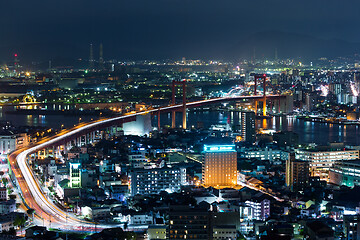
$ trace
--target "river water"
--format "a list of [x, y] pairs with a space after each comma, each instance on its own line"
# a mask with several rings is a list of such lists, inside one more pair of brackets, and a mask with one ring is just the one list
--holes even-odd
[[[285, 116], [280, 117], [274, 117], [271, 119], [256, 120], [256, 128], [270, 129], [278, 131], [282, 130], [293, 131], [299, 134], [299, 139], [300, 143], [312, 143], [325, 144], [329, 142], [344, 142], [351, 145], [360, 145], [360, 127], [355, 125], [341, 125], [324, 123], [310, 122], [297, 119], [293, 117]], [[65, 127], [70, 127], [80, 122], [88, 121], [99, 118], [97, 116], [41, 115], [31, 115], [9, 114], [5, 113], [16, 108], [7, 106], [0, 108], [0, 121], [9, 121], [16, 126], [39, 126], [55, 128], [60, 128], [62, 124]], [[188, 111], [188, 126], [196, 126], [200, 123], [206, 128], [207, 128], [215, 124], [227, 124], [231, 125], [236, 124], [239, 120], [239, 112], [204, 111], [198, 112], [192, 111]], [[161, 115], [161, 125], [171, 125], [171, 113], [165, 113]], [[176, 114], [176, 125], [180, 127], [182, 116], [180, 112]], [[153, 117], [153, 126], [156, 126], [157, 122], [156, 117]]]
[[[292, 116], [281, 116], [270, 119], [256, 119], [256, 129], [269, 129], [277, 131], [293, 131], [299, 134], [299, 139], [300, 143], [309, 143], [326, 144], [329, 142], [344, 142], [350, 145], [360, 145], [360, 126], [354, 125], [343, 125], [323, 123], [304, 121], [305, 120], [300, 120]], [[239, 112], [221, 112], [217, 111], [199, 112], [192, 112], [188, 112], [188, 126], [195, 126], [196, 128], [198, 122], [202, 122], [205, 128], [215, 124], [228, 124], [233, 125], [239, 123]], [[161, 119], [161, 124], [171, 125], [171, 114], [162, 114]], [[177, 127], [181, 125], [182, 116], [181, 113], [177, 113], [176, 118]]]

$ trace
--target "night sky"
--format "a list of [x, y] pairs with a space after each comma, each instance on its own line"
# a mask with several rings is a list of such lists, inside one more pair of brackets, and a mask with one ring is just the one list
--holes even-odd
[[340, 39], [351, 42], [360, 42], [359, 24], [360, 20], [360, 1], [355, 0], [232, 0], [97, 0], [1, 0], [0, 4], [0, 18], [1, 22], [0, 43], [0, 60], [9, 60], [16, 51], [23, 59], [32, 60], [46, 60], [54, 58], [88, 58], [88, 47], [90, 43], [94, 44], [95, 57], [97, 57], [97, 46], [101, 41], [104, 46], [104, 53], [105, 59], [115, 58], [120, 59], [160, 58], [203, 57], [216, 56], [224, 49], [229, 49], [251, 34], [266, 31], [277, 31], [308, 35], [315, 38], [332, 39]]

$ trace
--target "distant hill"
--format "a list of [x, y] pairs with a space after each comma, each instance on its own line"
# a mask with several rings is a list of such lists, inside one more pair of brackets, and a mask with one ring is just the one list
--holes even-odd
[[53, 66], [60, 65], [74, 65], [74, 61], [75, 63], [79, 57], [84, 56], [88, 57], [88, 52], [90, 51], [86, 47], [89, 45], [81, 46], [74, 44], [68, 44], [57, 41], [52, 42], [46, 42], [30, 43], [22, 45], [17, 45], [17, 44], [6, 46], [0, 46], [0, 62], [5, 61], [13, 61], [13, 56], [16, 52], [19, 56], [20, 64], [28, 66], [31, 66], [33, 62], [44, 62], [41, 64], [48, 67], [48, 61], [51, 60], [53, 61]]
[[260, 32], [250, 35], [239, 41], [239, 43], [227, 50], [228, 52], [226, 57], [233, 59], [237, 59], [241, 57], [249, 59], [253, 57], [254, 49], [256, 58], [260, 59], [264, 57], [270, 59], [275, 59], [275, 49], [277, 49], [278, 58], [295, 58], [312, 59], [322, 57], [333, 57], [353, 55], [360, 52], [360, 43], [354, 43], [336, 39], [332, 39], [326, 40], [306, 35], [274, 31], [267, 31], [265, 32]]
[[[154, 46], [121, 44], [121, 41], [104, 45], [105, 48], [104, 53], [105, 59], [109, 59], [113, 58], [123, 60], [158, 59], [181, 59], [181, 57], [194, 58], [236, 60], [240, 58], [252, 59], [255, 48], [256, 59], [260, 59], [264, 58], [271, 59], [275, 59], [275, 49], [277, 49], [278, 59], [291, 58], [300, 58], [306, 60], [311, 60], [323, 57], [331, 57], [348, 56], [360, 53], [360, 43], [346, 41], [338, 39], [322, 39], [307, 35], [276, 31], [267, 31], [255, 33], [234, 41], [226, 41], [237, 43], [232, 45], [221, 41], [221, 36], [218, 41], [203, 39], [198, 41], [194, 41], [174, 42], [169, 45], [155, 44]], [[87, 65], [84, 61], [89, 57], [89, 43], [81, 44], [76, 41], [69, 43], [55, 40], [17, 45], [0, 45], [0, 63], [13, 60], [13, 54], [18, 52], [21, 65], [22, 64], [30, 66], [35, 62], [38, 67], [43, 68], [47, 68], [49, 59], [54, 67], [59, 66], [73, 66], [75, 67]], [[94, 43], [94, 58], [98, 60], [99, 54], [98, 43]], [[79, 61], [80, 57], [83, 61]]]

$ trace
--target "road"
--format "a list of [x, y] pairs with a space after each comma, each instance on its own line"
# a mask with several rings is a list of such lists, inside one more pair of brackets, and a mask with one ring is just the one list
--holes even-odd
[[[57, 226], [64, 229], [73, 228], [86, 225], [93, 226], [93, 224], [79, 219], [63, 210], [58, 207], [42, 190], [39, 183], [27, 162], [28, 155], [47, 147], [59, 144], [64, 140], [85, 131], [104, 124], [126, 119], [149, 113], [154, 113], [158, 111], [171, 111], [182, 107], [182, 104], [178, 104], [172, 106], [162, 107], [159, 109], [154, 109], [108, 119], [103, 119], [88, 123], [83, 123], [78, 125], [71, 129], [67, 129], [62, 131], [53, 137], [45, 138], [33, 145], [15, 151], [9, 155], [9, 162], [14, 175], [15, 176], [25, 202], [30, 208], [34, 209], [38, 218], [55, 227]], [[244, 96], [242, 97], [225, 97], [192, 102], [186, 103], [187, 107], [192, 107], [219, 102], [223, 102], [247, 98], [261, 98], [264, 96]], [[272, 96], [276, 97], [279, 95], [274, 95]]]

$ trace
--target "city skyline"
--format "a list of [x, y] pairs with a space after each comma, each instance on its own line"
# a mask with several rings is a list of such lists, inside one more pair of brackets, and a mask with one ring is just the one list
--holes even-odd
[[203, 0], [143, 0], [131, 1], [119, 0], [35, 1], [15, 0], [0, 3], [2, 27], [0, 41], [0, 239], [64, 239], [75, 240], [124, 239], [271, 240], [309, 239], [344, 240], [360, 239], [360, 34], [357, 30], [360, 2], [332, 0], [275, 1]]

